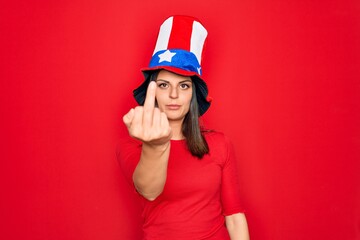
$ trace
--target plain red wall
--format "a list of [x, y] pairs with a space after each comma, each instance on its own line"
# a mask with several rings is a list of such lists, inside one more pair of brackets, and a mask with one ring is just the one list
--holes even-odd
[[234, 142], [239, 160], [239, 172], [252, 240], [339, 239], [343, 240], [360, 239], [359, 175], [360, 144], [360, 1], [267, 1], [263, 0], [247, 1], [195, 1], [191, 0], [175, 1], [154, 0], [150, 1], [9, 1], [0, 2], [0, 100], [1, 162], [0, 239], [140, 239], [140, 211], [137, 200], [125, 182], [117, 163], [115, 153], [119, 136], [124, 133], [121, 117], [135, 103], [130, 92], [143, 80], [139, 69], [147, 65], [153, 50], [159, 25], [171, 14], [187, 14], [197, 16], [210, 31], [202, 69], [215, 102], [203, 120], [207, 127], [225, 132]]

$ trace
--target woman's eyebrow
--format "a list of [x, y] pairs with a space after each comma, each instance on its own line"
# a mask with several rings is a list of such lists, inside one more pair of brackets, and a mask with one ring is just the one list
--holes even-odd
[[183, 83], [188, 82], [192, 83], [193, 82], [189, 79], [181, 81], [178, 83]]
[[171, 83], [169, 81], [161, 79], [157, 79], [158, 80], [154, 80], [156, 81], [154, 82], [161, 81], [168, 83]]
[[[170, 84], [170, 82], [166, 80], [161, 79], [157, 79], [156, 81], [155, 79], [155, 82], [160, 81]], [[188, 82], [192, 83], [193, 82], [189, 79], [185, 79], [187, 80], [180, 81], [179, 84], [183, 83]]]

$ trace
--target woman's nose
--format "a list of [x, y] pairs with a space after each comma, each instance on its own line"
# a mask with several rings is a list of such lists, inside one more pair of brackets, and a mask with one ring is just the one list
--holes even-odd
[[171, 87], [170, 92], [170, 98], [178, 98], [178, 89], [175, 87]]

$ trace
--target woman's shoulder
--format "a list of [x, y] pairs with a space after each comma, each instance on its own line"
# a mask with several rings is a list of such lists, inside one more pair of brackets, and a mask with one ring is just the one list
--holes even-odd
[[207, 131], [203, 133], [208, 145], [209, 149], [209, 156], [214, 160], [221, 164], [225, 164], [227, 157], [232, 146], [231, 142], [230, 142], [228, 137], [222, 132], [211, 130], [213, 131]]
[[218, 143], [224, 142], [228, 142], [229, 141], [226, 135], [222, 132], [214, 130], [203, 130], [202, 132], [205, 138], [208, 142], [210, 141]]

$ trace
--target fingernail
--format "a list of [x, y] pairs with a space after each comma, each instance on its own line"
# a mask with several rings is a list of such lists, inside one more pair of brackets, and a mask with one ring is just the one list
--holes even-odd
[[157, 84], [153, 81], [151, 81], [149, 85], [149, 86], [151, 89], [155, 89], [156, 85]]

